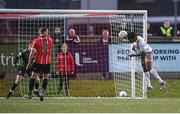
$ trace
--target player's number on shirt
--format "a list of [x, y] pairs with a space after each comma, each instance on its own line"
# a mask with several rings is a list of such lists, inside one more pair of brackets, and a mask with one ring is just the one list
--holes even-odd
[[49, 52], [48, 46], [48, 42], [46, 41], [45, 40], [42, 44], [42, 55], [47, 56]]

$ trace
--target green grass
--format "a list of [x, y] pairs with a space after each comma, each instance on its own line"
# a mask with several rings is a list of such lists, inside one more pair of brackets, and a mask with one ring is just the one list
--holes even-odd
[[160, 90], [159, 88], [159, 84], [157, 80], [152, 80], [153, 88], [153, 90], [148, 93], [148, 98], [180, 98], [180, 80], [176, 79], [170, 79], [168, 80], [164, 80], [167, 82], [166, 87], [166, 89]]
[[[99, 96], [110, 97], [115, 96], [114, 85], [112, 80], [71, 80], [70, 83], [70, 92], [71, 96], [77, 97], [80, 96], [88, 97], [93, 96]], [[10, 88], [14, 82], [14, 80], [0, 80], [0, 97], [2, 97], [6, 96], [7, 93]], [[49, 93], [47, 93], [47, 95], [51, 95], [53, 91], [55, 95], [57, 94], [59, 86], [59, 80], [49, 80], [48, 85], [48, 91], [52, 91]], [[13, 96], [20, 96], [20, 86], [18, 86], [13, 94]], [[27, 84], [23, 84], [23, 92], [26, 96], [28, 92], [28, 86]]]
[[7, 113], [7, 112], [12, 113], [24, 113], [22, 112], [31, 113], [29, 112], [38, 113], [46, 113], [46, 112], [50, 113], [54, 112], [63, 113], [88, 113], [86, 112], [93, 113], [95, 112], [100, 113], [122, 113], [124, 112], [129, 113], [133, 112], [140, 113], [145, 113], [149, 112], [154, 113], [152, 112], [161, 113], [176, 113], [180, 112], [180, 99], [176, 98], [149, 98], [151, 99], [139, 100], [133, 100], [113, 99], [61, 99], [51, 100], [47, 99], [43, 102], [41, 102], [37, 99], [33, 100], [4, 100], [0, 99], [0, 112]]
[[70, 94], [73, 96], [82, 96], [86, 97], [95, 96], [99, 96], [110, 97], [115, 96], [114, 81], [112, 80], [80, 80], [82, 81], [78, 80], [79, 81], [75, 80], [72, 80], [70, 84], [70, 88], [71, 88]]
[[[71, 96], [77, 97], [78, 96], [100, 96], [111, 97], [115, 96], [114, 85], [113, 80], [71, 80], [70, 83], [70, 92]], [[152, 80], [153, 90], [148, 93], [148, 98], [180, 98], [180, 80], [170, 79], [172, 80], [166, 80], [167, 83], [166, 88], [166, 89], [161, 90], [159, 89], [159, 85], [157, 80]], [[0, 80], [0, 97], [5, 96], [6, 96], [7, 93], [13, 82], [13, 80]], [[54, 82], [49, 81], [48, 88], [49, 90], [52, 86], [55, 88], [51, 88], [51, 91], [53, 91], [57, 92], [58, 87], [59, 87], [57, 82], [57, 86], [54, 85]], [[20, 96], [20, 94], [19, 85], [18, 87], [14, 93], [13, 92], [13, 96]], [[27, 91], [29, 89], [26, 89], [26, 93]]]
[[[44, 102], [40, 102], [39, 99], [25, 100], [27, 99], [17, 99], [13, 98], [8, 100], [4, 99], [0, 99], [0, 113], [7, 112], [12, 113], [31, 112], [38, 113], [43, 112], [41, 113], [50, 112], [59, 112], [66, 113], [64, 112], [71, 113], [71, 112], [78, 113], [87, 113], [85, 112], [94, 113], [94, 112], [101, 113], [101, 112], [108, 113], [112, 113], [125, 112], [129, 113], [133, 112], [140, 113], [154, 112], [159, 113], [171, 113], [173, 112], [180, 113], [180, 80], [174, 80], [166, 80], [167, 84], [167, 88], [163, 90], [160, 90], [159, 87], [157, 80], [152, 80], [153, 86], [154, 87], [152, 91], [148, 93], [148, 99], [133, 99], [135, 100], [129, 99], [103, 99], [102, 97], [99, 99], [57, 99], [59, 98], [51, 99], [47, 99], [46, 97]], [[89, 80], [83, 81], [71, 80], [71, 90], [72, 88], [71, 95], [74, 96], [81, 95], [85, 96], [92, 95], [96, 95], [99, 93], [103, 93], [107, 95], [108, 96], [114, 96], [114, 92], [112, 88], [113, 81], [107, 80], [109, 81], [87, 81]], [[2, 83], [7, 84], [8, 80], [7, 82], [1, 80], [0, 83], [0, 94], [6, 94], [8, 90], [8, 86], [9, 88], [11, 84], [10, 81], [7, 86], [2, 89]], [[93, 90], [90, 90], [89, 86], [90, 87], [95, 87], [97, 91]], [[17, 89], [15, 95], [19, 96], [18, 95], [19, 90]]]

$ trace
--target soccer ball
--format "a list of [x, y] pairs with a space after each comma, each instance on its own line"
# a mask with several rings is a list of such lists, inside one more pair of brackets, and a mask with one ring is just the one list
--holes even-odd
[[118, 35], [120, 39], [121, 38], [122, 39], [126, 37], [128, 34], [127, 32], [122, 30], [123, 31], [120, 31]]
[[127, 95], [126, 91], [120, 91], [119, 94], [120, 97], [127, 97]]

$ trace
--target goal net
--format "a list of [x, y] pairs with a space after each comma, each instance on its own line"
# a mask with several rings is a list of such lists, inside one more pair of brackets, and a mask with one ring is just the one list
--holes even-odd
[[[17, 71], [13, 70], [12, 67], [14, 60], [18, 53], [27, 47], [27, 42], [32, 40], [37, 37], [39, 28], [43, 27], [47, 27], [49, 31], [49, 35], [53, 37], [53, 50], [51, 64], [51, 68], [46, 96], [51, 97], [103, 97], [116, 97], [121, 98], [118, 94], [122, 91], [124, 91], [128, 94], [124, 98], [146, 98], [146, 84], [140, 64], [139, 58], [133, 58], [127, 57], [131, 49], [131, 44], [126, 40], [121, 39], [118, 35], [121, 30], [136, 32], [141, 35], [146, 39], [146, 33], [147, 11], [122, 10], [124, 11], [118, 10], [76, 10], [0, 10], [0, 38], [1, 64], [0, 95], [1, 97], [5, 96], [15, 79]], [[61, 73], [57, 74], [57, 59], [58, 55], [61, 51], [62, 41], [66, 41], [68, 45], [68, 51], [72, 54], [74, 63], [74, 74], [70, 75]], [[30, 77], [29, 75], [24, 75], [19, 87], [13, 94], [13, 96], [23, 96], [28, 94], [28, 88]], [[70, 60], [65, 55], [64, 65], [67, 66], [68, 60]], [[39, 73], [40, 81], [39, 91], [41, 91], [42, 77]], [[75, 36], [71, 35], [70, 31], [72, 28], [75, 32]], [[74, 38], [71, 42], [66, 39], [68, 38]], [[76, 37], [77, 35], [80, 40], [77, 41]], [[67, 73], [68, 68], [65, 67]], [[107, 38], [103, 39], [103, 36]]]

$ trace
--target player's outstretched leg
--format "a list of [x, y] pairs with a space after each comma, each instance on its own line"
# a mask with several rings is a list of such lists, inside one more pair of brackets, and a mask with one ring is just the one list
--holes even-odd
[[8, 100], [10, 98], [13, 92], [18, 85], [18, 83], [16, 83], [16, 80], [13, 84], [6, 97]]
[[12, 90], [10, 90], [7, 95], [6, 98], [9, 99], [12, 95]]
[[6, 97], [8, 100], [12, 95], [13, 91], [15, 90], [18, 85], [18, 84], [20, 81], [22, 77], [19, 75], [17, 75], [16, 78], [16, 80], [13, 84]]
[[18, 85], [16, 82], [16, 80], [13, 84], [6, 97], [8, 100], [10, 98], [13, 92]]
[[166, 82], [161, 79], [161, 78], [155, 69], [152, 68], [150, 71], [151, 74], [158, 80], [160, 85], [160, 89], [162, 89], [166, 87]]
[[166, 88], [166, 82], [164, 81], [160, 83], [160, 89], [162, 89]]

